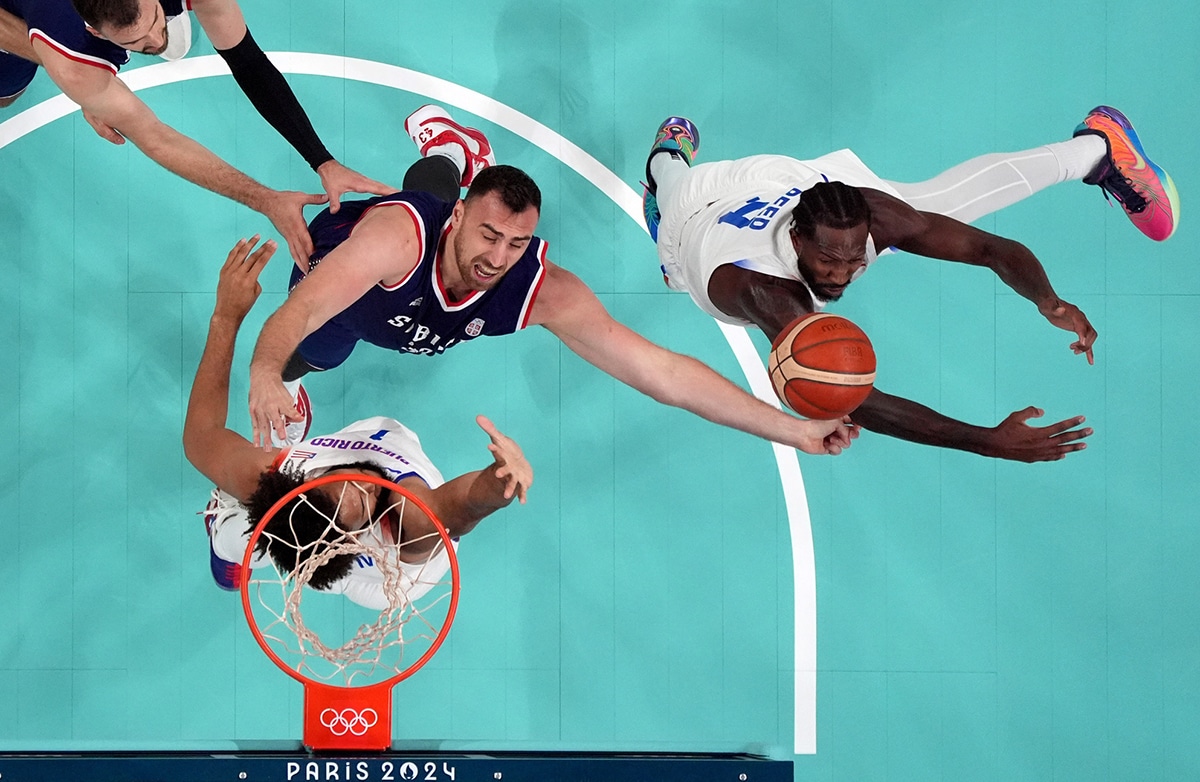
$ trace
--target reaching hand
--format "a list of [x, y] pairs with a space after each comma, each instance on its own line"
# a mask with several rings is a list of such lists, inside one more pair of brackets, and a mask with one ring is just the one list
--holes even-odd
[[265, 378], [260, 374], [256, 375], [252, 370], [250, 382], [249, 405], [253, 432], [252, 443], [268, 451], [272, 448], [271, 433], [273, 429], [279, 441], [283, 442], [287, 441], [286, 426], [289, 421], [299, 421], [304, 419], [279, 376]]
[[270, 199], [260, 210], [271, 222], [287, 244], [293, 260], [299, 266], [307, 270], [307, 264], [313, 250], [312, 240], [303, 213], [304, 206], [324, 204], [328, 199], [326, 195], [309, 194], [293, 191], [274, 191]]
[[1063, 459], [1067, 454], [1086, 448], [1086, 443], [1080, 441], [1094, 432], [1090, 427], [1078, 428], [1086, 421], [1082, 415], [1042, 427], [1030, 426], [1026, 421], [1044, 415], [1043, 410], [1031, 406], [1011, 414], [992, 430], [988, 445], [982, 450], [983, 455], [1025, 462], [1045, 461]]
[[216, 312], [235, 318], [239, 323], [250, 310], [262, 291], [258, 278], [262, 270], [277, 248], [275, 240], [269, 240], [256, 251], [252, 252], [260, 237], [256, 235], [249, 240], [241, 239], [229, 253], [220, 271], [216, 295]]
[[85, 120], [95, 131], [100, 137], [116, 145], [121, 145], [125, 143], [126, 139], [121, 133], [111, 126], [103, 122], [87, 109], [82, 109], [82, 113]]
[[344, 166], [335, 160], [329, 160], [316, 169], [327, 195], [331, 213], [338, 213], [342, 195], [346, 193], [369, 193], [375, 195], [386, 195], [397, 192], [396, 188], [366, 177]]
[[848, 416], [838, 420], [808, 420], [802, 421], [807, 430], [798, 445], [799, 449], [807, 453], [818, 455], [837, 455], [850, 446], [853, 440], [860, 436], [859, 427], [850, 421]]
[[475, 422], [488, 434], [492, 441], [487, 448], [493, 455], [497, 468], [494, 473], [496, 478], [505, 481], [506, 485], [504, 495], [505, 499], [511, 499], [515, 493], [521, 503], [526, 504], [527, 492], [533, 481], [533, 471], [518, 445], [510, 438], [500, 432], [490, 420], [482, 415], [478, 415]]
[[1086, 354], [1089, 364], [1094, 364], [1094, 359], [1092, 347], [1098, 335], [1082, 311], [1075, 306], [1060, 299], [1055, 298], [1039, 306], [1039, 311], [1054, 325], [1065, 330], [1075, 332], [1080, 338], [1070, 346], [1075, 354]]

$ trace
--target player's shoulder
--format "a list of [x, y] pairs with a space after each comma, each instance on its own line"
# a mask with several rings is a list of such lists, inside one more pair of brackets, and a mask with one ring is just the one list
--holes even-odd
[[548, 260], [544, 260], [544, 274], [530, 314], [529, 325], [551, 326], [556, 322], [574, 315], [583, 314], [599, 303], [599, 299], [587, 284], [575, 274]]
[[39, 43], [43, 48], [38, 52], [43, 58], [43, 64], [57, 79], [73, 75], [76, 79], [114, 75], [121, 66], [128, 62], [129, 54], [127, 50], [92, 34], [69, 0], [38, 0], [18, 4], [16, 9], [28, 28], [30, 40], [37, 49]]

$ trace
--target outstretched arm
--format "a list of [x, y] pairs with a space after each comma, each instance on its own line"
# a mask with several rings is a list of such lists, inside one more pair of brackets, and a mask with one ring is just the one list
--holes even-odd
[[1078, 338], [1070, 347], [1077, 354], [1085, 354], [1090, 364], [1094, 363], [1093, 348], [1097, 333], [1081, 310], [1057, 296], [1042, 264], [1028, 248], [1018, 242], [986, 232], [943, 215], [917, 211], [898, 199], [879, 191], [863, 189], [872, 210], [873, 230], [881, 244], [923, 256], [987, 267], [1015, 292], [1034, 303], [1051, 324], [1076, 334]]
[[873, 389], [868, 397], [852, 415], [854, 420], [868, 430], [918, 443], [967, 451], [990, 457], [1026, 462], [1058, 460], [1070, 453], [1087, 447], [1082, 440], [1094, 431], [1090, 428], [1080, 428], [1086, 419], [1079, 416], [1042, 427], [1030, 426], [1027, 420], [1043, 416], [1044, 411], [1031, 406], [1012, 413], [995, 427], [979, 427], [955, 420], [914, 402]]
[[257, 237], [239, 241], [229, 254], [220, 272], [216, 303], [210, 323], [208, 335], [189, 398], [183, 436], [185, 456], [193, 466], [224, 491], [243, 501], [252, 493], [262, 472], [270, 467], [272, 456], [254, 446], [242, 436], [226, 428], [230, 374], [237, 332], [261, 291], [257, 276], [275, 251], [275, 241], [269, 241], [252, 254]]
[[578, 355], [610, 375], [662, 403], [683, 408], [711, 421], [815, 454], [836, 454], [849, 445], [854, 432], [839, 421], [810, 421], [793, 417], [753, 397], [700, 361], [667, 350], [652, 343], [612, 318], [597, 298], [576, 276], [548, 262], [546, 276], [529, 321], [546, 327]]
[[259, 113], [306, 161], [319, 175], [328, 196], [332, 213], [338, 212], [340, 197], [347, 192], [371, 193], [381, 195], [394, 192], [398, 189], [368, 178], [340, 164], [323, 144], [287, 81], [258, 45], [249, 31], [236, 0], [193, 0], [192, 9], [219, 54], [227, 63], [235, 80]]
[[[871, 431], [923, 444], [969, 451], [987, 456], [1028, 462], [1061, 459], [1067, 454], [1084, 448], [1083, 438], [1093, 433], [1090, 428], [1077, 428], [1085, 421], [1081, 415], [1045, 427], [1031, 427], [1025, 421], [1043, 414], [1033, 406], [1011, 414], [995, 428], [979, 427], [947, 417], [929, 408], [903, 398], [887, 394], [876, 388], [851, 416], [854, 422]], [[728, 315], [755, 323], [772, 342], [783, 329], [797, 317], [812, 310], [811, 299], [803, 285], [727, 265], [717, 269], [710, 281], [710, 297]]]
[[40, 40], [34, 40], [33, 45], [48, 74], [67, 96], [104, 125], [110, 126], [136, 144], [147, 156], [174, 173], [198, 185], [244, 204], [268, 217], [286, 240], [294, 258], [307, 258], [313, 251], [302, 210], [305, 205], [323, 203], [327, 198], [296, 192], [279, 192], [266, 187], [229, 165], [203, 146], [166, 125], [120, 80], [107, 70], [69, 60]]
[[[470, 533], [483, 518], [507, 506], [516, 498], [524, 505], [534, 473], [519, 447], [512, 439], [501, 433], [489, 419], [479, 414], [475, 420], [491, 439], [488, 449], [494, 458], [492, 464], [481, 470], [470, 472], [451, 480], [422, 497], [453, 538]], [[402, 539], [405, 544], [401, 551], [401, 557], [407, 561], [423, 561], [438, 543], [434, 530], [425, 515], [407, 508], [402, 527]]]
[[299, 420], [299, 414], [282, 382], [282, 370], [303, 339], [360, 298], [377, 283], [400, 280], [418, 262], [419, 240], [414, 223], [404, 207], [386, 206], [371, 209], [357, 224], [349, 238], [323, 258], [318, 266], [293, 288], [285, 302], [266, 322], [256, 344], [250, 370], [250, 409], [254, 443], [269, 448], [271, 427], [283, 439], [287, 420]]

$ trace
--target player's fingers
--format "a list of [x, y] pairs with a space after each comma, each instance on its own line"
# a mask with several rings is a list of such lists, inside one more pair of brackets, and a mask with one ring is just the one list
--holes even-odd
[[476, 422], [494, 441], [501, 436], [501, 434], [492, 421], [485, 416], [481, 414], [476, 416]]
[[1007, 420], [1020, 423], [1027, 421], [1032, 418], [1040, 417], [1045, 414], [1043, 410], [1033, 406], [1029, 406], [1021, 410], [1016, 411], [1009, 416]]
[[366, 177], [361, 177], [361, 181], [356, 185], [355, 190], [357, 192], [369, 193], [375, 195], [388, 195], [397, 191], [397, 189], [386, 184]]
[[222, 272], [232, 267], [240, 258], [241, 251], [246, 239], [239, 239], [238, 241], [229, 252], [221, 268]]
[[1052, 438], [1055, 443], [1062, 444], [1069, 443], [1081, 440], [1092, 435], [1094, 431], [1090, 426], [1085, 428], [1073, 429], [1053, 435]]
[[278, 246], [276, 240], [272, 239], [265, 243], [249, 257], [249, 264], [246, 271], [256, 279], [261, 271], [274, 254]]
[[1049, 436], [1054, 436], [1073, 429], [1083, 424], [1086, 420], [1084, 416], [1078, 416], [1060, 421], [1042, 428], [1042, 430]]
[[331, 214], [337, 214], [340, 208], [341, 197], [346, 191], [340, 188], [335, 187], [327, 189], [326, 194]]

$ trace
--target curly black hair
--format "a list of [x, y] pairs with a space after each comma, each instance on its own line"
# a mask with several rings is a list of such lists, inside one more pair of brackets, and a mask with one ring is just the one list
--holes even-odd
[[[330, 522], [336, 515], [338, 503], [320, 492], [306, 492], [293, 499], [273, 516], [256, 542], [255, 552], [268, 554], [278, 567], [289, 574], [294, 573], [299, 564], [299, 551], [319, 541], [333, 542], [342, 535]], [[244, 501], [249, 514], [249, 530], [253, 530], [277, 501], [309, 480], [298, 470], [268, 470], [261, 475], [254, 493]], [[352, 554], [341, 554], [334, 557], [313, 572], [309, 585], [318, 590], [324, 590], [350, 573], [355, 559]]]

